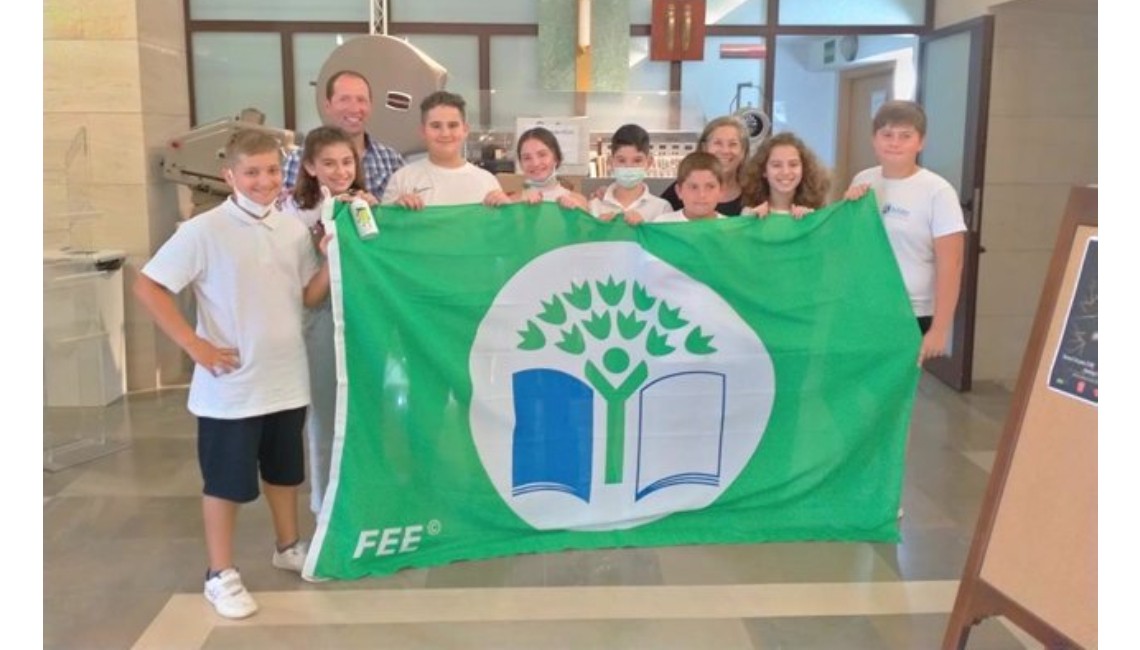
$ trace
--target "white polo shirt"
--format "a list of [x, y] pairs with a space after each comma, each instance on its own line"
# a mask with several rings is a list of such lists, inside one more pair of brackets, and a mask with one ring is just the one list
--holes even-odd
[[189, 285], [193, 289], [197, 305], [196, 333], [216, 346], [237, 348], [241, 366], [235, 371], [216, 377], [204, 367], [195, 366], [187, 408], [196, 416], [223, 419], [241, 419], [304, 406], [311, 400], [302, 329], [303, 289], [320, 268], [307, 228], [300, 220], [273, 211], [262, 220], [255, 219], [229, 201], [182, 224], [141, 271], [150, 278], [176, 294]]
[[609, 184], [602, 199], [591, 199], [589, 206], [592, 216], [598, 217], [607, 213], [623, 213], [629, 211], [637, 211], [646, 222], [652, 222], [661, 215], [673, 211], [672, 206], [665, 200], [652, 194], [646, 185], [642, 184], [642, 194], [625, 207], [615, 198], [614, 193], [617, 184]]

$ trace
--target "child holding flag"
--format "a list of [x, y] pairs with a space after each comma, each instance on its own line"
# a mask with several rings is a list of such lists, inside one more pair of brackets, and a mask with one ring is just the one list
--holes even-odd
[[829, 175], [814, 153], [799, 137], [788, 131], [774, 135], [764, 141], [744, 169], [744, 180], [743, 197], [745, 208], [742, 213], [762, 218], [770, 214], [789, 214], [796, 220], [826, 204], [830, 182]]
[[698, 151], [686, 155], [679, 164], [677, 177], [674, 188], [683, 205], [683, 209], [661, 215], [652, 223], [681, 222], [725, 218], [717, 210], [722, 190], [723, 168], [719, 159], [711, 153]]
[[428, 95], [421, 103], [421, 134], [428, 152], [427, 158], [404, 166], [393, 175], [380, 202], [385, 205], [395, 204], [415, 210], [434, 205], [459, 205], [483, 202], [488, 205], [501, 205], [511, 202], [493, 175], [467, 161], [463, 154], [469, 130], [465, 114], [465, 101], [460, 95], [441, 90]]
[[[302, 429], [310, 397], [302, 332], [302, 307], [318, 305], [329, 289], [328, 267], [319, 263], [306, 228], [297, 220], [284, 217], [272, 207], [282, 188], [281, 143], [268, 134], [249, 130], [235, 135], [226, 148], [223, 174], [234, 193], [225, 203], [184, 223], [141, 270], [133, 292], [161, 328], [196, 363], [187, 408], [198, 417], [198, 455], [204, 481], [202, 508], [208, 557], [204, 595], [222, 617], [245, 618], [258, 610], [233, 561], [233, 538], [239, 506], [258, 498], [258, 475], [272, 514], [276, 541], [272, 564], [283, 569], [302, 572], [308, 545], [299, 539], [296, 507], [297, 488], [304, 480]], [[191, 328], [173, 299], [175, 294], [191, 286], [197, 299], [197, 326]]]
[[[311, 130], [305, 139], [297, 182], [293, 191], [281, 199], [281, 212], [297, 217], [308, 227], [317, 241], [325, 234], [319, 216], [323, 202], [322, 187], [338, 200], [349, 201], [360, 196], [370, 205], [376, 205], [377, 199], [364, 190], [358, 171], [361, 167], [350, 136], [339, 127], [324, 126]], [[333, 316], [330, 299], [326, 298], [316, 307], [305, 310], [304, 334], [312, 399], [305, 423], [309, 452], [310, 510], [319, 513], [328, 483], [334, 435], [337, 382]]]
[[946, 354], [960, 289], [966, 228], [960, 202], [953, 186], [937, 174], [919, 166], [917, 158], [923, 148], [926, 129], [926, 116], [921, 106], [913, 101], [892, 100], [883, 104], [873, 119], [872, 144], [880, 165], [863, 171], [855, 176], [844, 198], [857, 200], [870, 188], [875, 192], [889, 241], [897, 259], [923, 338], [918, 360], [920, 365], [927, 359]]
[[619, 212], [627, 223], [634, 225], [644, 222], [652, 222], [662, 215], [672, 211], [670, 204], [662, 198], [653, 195], [644, 181], [652, 162], [649, 134], [640, 125], [626, 124], [617, 129], [611, 138], [610, 147], [611, 168], [615, 181], [606, 188], [603, 196], [589, 201], [589, 212], [603, 221], [611, 221]]

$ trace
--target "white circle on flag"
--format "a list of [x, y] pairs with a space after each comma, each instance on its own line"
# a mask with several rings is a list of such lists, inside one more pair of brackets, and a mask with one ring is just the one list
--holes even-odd
[[[675, 512], [703, 508], [714, 502], [740, 475], [758, 449], [776, 396], [773, 364], [759, 336], [715, 291], [630, 242], [574, 244], [545, 254], [525, 265], [501, 288], [477, 331], [469, 362], [473, 390], [470, 413], [471, 433], [482, 464], [505, 503], [528, 524], [540, 530], [610, 530], [636, 527]], [[538, 317], [557, 295], [567, 314], [563, 323], [551, 324]], [[557, 347], [576, 324], [586, 348], [574, 354]], [[627, 340], [617, 328], [618, 315], [646, 322], [638, 334]], [[566, 296], [589, 282], [590, 306], [583, 311], [573, 307]], [[590, 333], [583, 322], [610, 315], [611, 325], [601, 338]], [[535, 349], [519, 348], [530, 325], [542, 332], [543, 344]], [[649, 354], [647, 340], [654, 327], [672, 351]], [[639, 309], [634, 299], [635, 282], [655, 301], [650, 309]], [[620, 299], [613, 307], [603, 301], [598, 287], [608, 285]], [[619, 424], [617, 436], [610, 430], [610, 413]], [[619, 454], [608, 448], [610, 440], [621, 441]], [[527, 403], [516, 404], [516, 393], [527, 395]], [[630, 396], [606, 401], [605, 393]], [[642, 362], [646, 372], [631, 379]], [[698, 340], [712, 336], [703, 350]], [[614, 288], [625, 281], [624, 292]]]

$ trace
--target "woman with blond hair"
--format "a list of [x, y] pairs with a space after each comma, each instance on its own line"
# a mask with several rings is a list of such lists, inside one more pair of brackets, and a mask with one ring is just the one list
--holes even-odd
[[[736, 116], [723, 116], [710, 121], [704, 129], [698, 141], [697, 150], [712, 154], [719, 160], [724, 173], [721, 193], [716, 212], [726, 216], [739, 216], [744, 205], [742, 201], [741, 171], [748, 157], [749, 140], [744, 124]], [[683, 208], [682, 202], [676, 191], [676, 183], [672, 183], [660, 196], [670, 203], [675, 211]]]

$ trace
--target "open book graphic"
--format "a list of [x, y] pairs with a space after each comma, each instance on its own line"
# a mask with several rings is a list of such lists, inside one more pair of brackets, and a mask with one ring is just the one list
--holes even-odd
[[534, 369], [514, 373], [513, 380], [515, 423], [512, 450], [512, 494], [517, 495], [544, 490], [563, 491], [589, 503], [592, 477], [594, 391], [589, 385], [572, 375], [553, 369]]
[[726, 378], [723, 373], [699, 371], [673, 374], [654, 380], [641, 389], [637, 438], [636, 499], [640, 500], [658, 490], [681, 484], [717, 486], [720, 482], [724, 429]]

